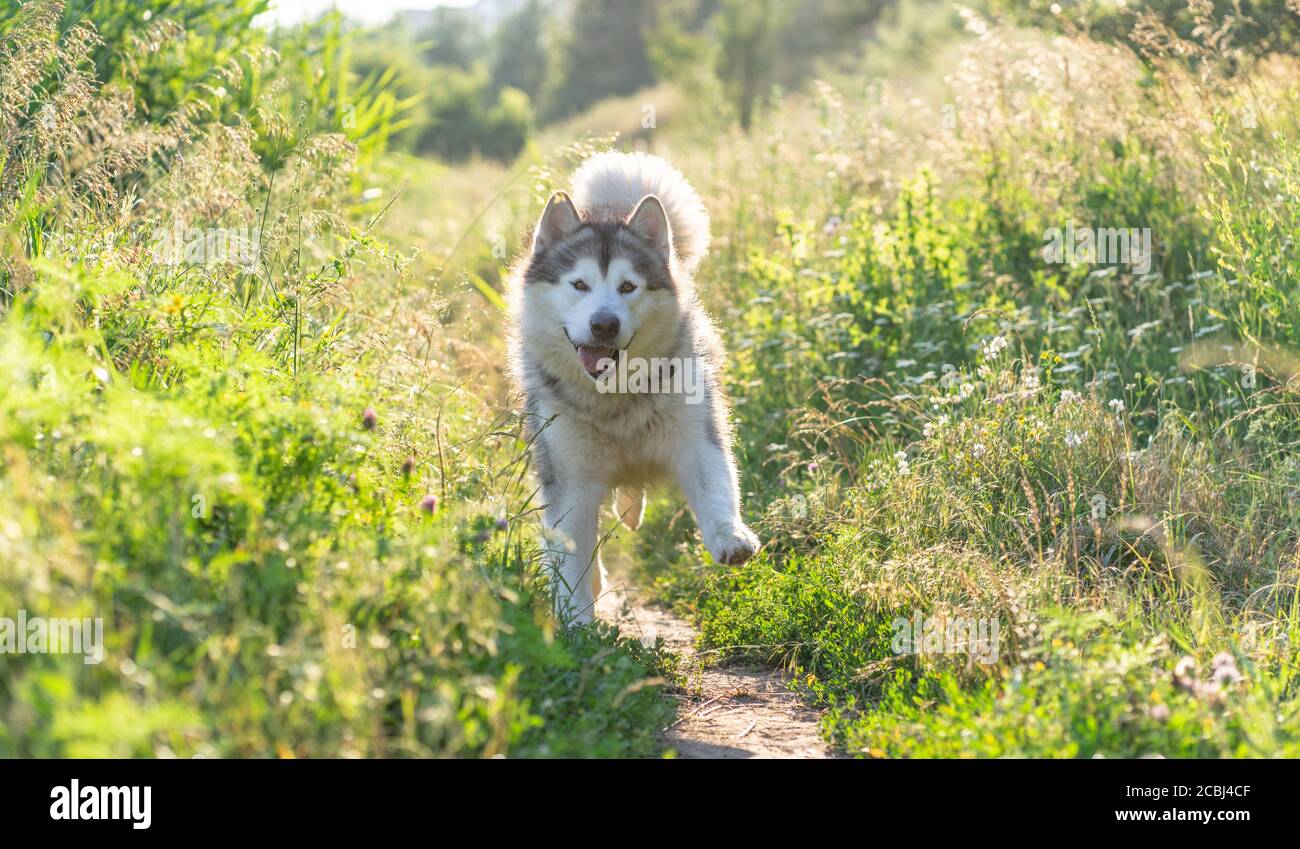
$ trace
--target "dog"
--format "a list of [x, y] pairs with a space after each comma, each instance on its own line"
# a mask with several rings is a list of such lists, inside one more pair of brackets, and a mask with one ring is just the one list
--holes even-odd
[[606, 580], [598, 549], [600, 513], [612, 494], [616, 517], [634, 531], [643, 520], [646, 486], [662, 478], [675, 479], [685, 495], [713, 561], [732, 565], [746, 562], [761, 548], [758, 538], [742, 519], [738, 473], [732, 450], [733, 434], [721, 376], [725, 355], [719, 334], [697, 298], [693, 276], [710, 243], [709, 216], [698, 194], [681, 173], [662, 158], [642, 153], [604, 152], [585, 159], [572, 178], [572, 196], [560, 191], [551, 197], [510, 274], [510, 358], [513, 376], [523, 397], [524, 430], [540, 485], [546, 540], [543, 556], [552, 575], [557, 616], [565, 623], [589, 623]]

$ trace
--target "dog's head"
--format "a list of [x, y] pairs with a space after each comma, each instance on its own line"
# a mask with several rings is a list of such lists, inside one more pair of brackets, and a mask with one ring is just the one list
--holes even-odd
[[680, 317], [679, 292], [674, 279], [672, 233], [663, 205], [652, 195], [645, 196], [626, 219], [582, 216], [565, 193], [553, 195], [535, 228], [531, 255], [525, 265], [523, 330], [528, 348], [564, 373], [598, 378], [623, 351], [635, 356], [656, 356], [668, 353], [676, 339], [676, 324]]

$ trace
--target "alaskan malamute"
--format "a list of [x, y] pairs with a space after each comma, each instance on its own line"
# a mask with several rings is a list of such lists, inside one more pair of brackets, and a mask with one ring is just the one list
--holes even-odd
[[640, 525], [645, 503], [644, 486], [660, 477], [674, 477], [684, 491], [711, 556], [719, 563], [742, 564], [759, 550], [759, 540], [742, 520], [728, 406], [721, 381], [724, 353], [719, 336], [697, 299], [692, 274], [709, 246], [709, 219], [701, 200], [679, 171], [657, 156], [608, 152], [588, 158], [574, 175], [572, 197], [562, 192], [552, 196], [535, 228], [531, 247], [513, 266], [511, 361], [525, 400], [526, 431], [543, 492], [548, 567], [554, 571], [557, 614], [566, 622], [589, 622], [605, 579], [597, 548], [600, 510], [613, 492], [615, 513], [631, 529]]

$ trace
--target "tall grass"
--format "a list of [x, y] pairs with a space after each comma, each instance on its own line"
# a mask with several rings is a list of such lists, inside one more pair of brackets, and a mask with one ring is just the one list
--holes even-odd
[[[728, 571], [703, 561], [670, 504], [649, 519], [682, 547], [642, 546], [643, 577], [701, 622], [704, 642], [724, 656], [783, 666], [807, 697], [827, 708], [826, 733], [853, 754], [910, 756], [1295, 755], [1299, 730], [1294, 679], [1300, 549], [1295, 309], [1293, 135], [1298, 112], [1293, 61], [1274, 57], [1248, 62], [1168, 33], [1151, 51], [995, 25], [971, 14], [966, 37], [941, 81], [827, 82], [812, 101], [791, 103], [757, 136], [691, 161], [690, 173], [713, 176], [723, 235], [704, 282], [728, 332], [746, 491], [769, 545], [757, 561]], [[1156, 249], [1149, 271], [1113, 264], [1053, 265], [1043, 260], [1046, 230], [1066, 226], [1150, 228]], [[978, 662], [971, 651], [899, 653], [894, 628], [917, 615], [939, 622], [994, 620], [1002, 626], [998, 661]], [[1174, 55], [1197, 57], [1194, 73]]]
[[[446, 306], [411, 274], [414, 259], [378, 236], [384, 207], [356, 195], [368, 182], [364, 143], [329, 129], [346, 71], [336, 67], [328, 85], [304, 71], [326, 117], [287, 111], [285, 93], [303, 85], [298, 64], [269, 61], [254, 73], [227, 77], [222, 95], [248, 105], [228, 124], [216, 109], [143, 116], [127, 89], [99, 86], [88, 63], [91, 27], [59, 33], [60, 3], [29, 3], [0, 48], [0, 132], [5, 142], [3, 303], [0, 311], [0, 616], [103, 619], [103, 663], [70, 653], [0, 654], [0, 753], [24, 756], [256, 756], [645, 755], [659, 753], [654, 734], [672, 714], [658, 690], [667, 657], [604, 628], [556, 635], [536, 566], [523, 445], [511, 417], [492, 408], [446, 367], [450, 345], [437, 321]], [[386, 111], [365, 111], [371, 154], [381, 153]]]
[[[947, 19], [898, 16], [888, 43], [939, 43], [923, 64], [884, 46], [855, 74], [830, 74], [808, 92], [772, 95], [746, 135], [712, 114], [710, 94], [667, 87], [607, 102], [549, 132], [512, 167], [477, 161], [452, 168], [383, 151], [403, 104], [346, 71], [346, 46], [329, 27], [302, 32], [236, 64], [169, 113], [144, 115], [128, 86], [100, 85], [89, 67], [97, 36], [88, 26], [58, 35], [59, 4], [35, 2], [1, 46], [0, 359], [12, 377], [0, 389], [0, 615], [103, 616], [108, 656], [97, 666], [71, 655], [0, 655], [0, 752], [17, 754], [240, 755], [649, 755], [671, 712], [661, 691], [674, 659], [601, 625], [555, 634], [536, 561], [536, 498], [504, 373], [496, 284], [544, 198], [610, 130], [672, 157], [709, 201], [716, 241], [698, 282], [726, 336], [746, 504], [767, 543], [759, 559], [735, 569], [710, 563], [677, 496], [659, 492], [639, 535], [611, 531], [612, 560], [646, 590], [695, 618], [716, 657], [778, 666], [825, 715], [825, 734], [850, 754], [877, 756], [1297, 755], [1296, 648], [1300, 633], [1300, 489], [1295, 221], [1300, 110], [1294, 60], [1226, 47], [1221, 27], [1163, 30], [1150, 18], [1129, 38], [1059, 35], [964, 14], [965, 34], [943, 36]], [[1045, 231], [1067, 226], [1151, 229], [1152, 265], [1045, 262]], [[997, 622], [998, 654], [898, 651], [898, 622]], [[178, 260], [159, 248], [158, 234], [178, 225], [205, 234], [256, 231], [253, 255]], [[338, 125], [360, 92], [364, 122]], [[640, 124], [646, 102], [658, 106], [656, 127]]]

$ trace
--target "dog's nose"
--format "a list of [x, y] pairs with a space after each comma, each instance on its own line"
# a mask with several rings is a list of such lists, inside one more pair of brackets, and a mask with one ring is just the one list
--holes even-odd
[[609, 341], [619, 334], [620, 322], [617, 316], [608, 312], [599, 312], [592, 317], [590, 323], [590, 329], [594, 337], [601, 341]]

